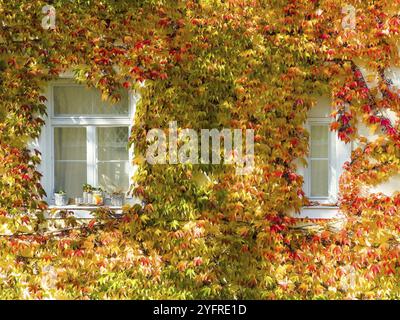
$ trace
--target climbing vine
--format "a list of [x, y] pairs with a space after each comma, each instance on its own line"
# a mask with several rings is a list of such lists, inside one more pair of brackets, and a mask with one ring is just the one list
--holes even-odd
[[[239, 298], [273, 299], [296, 298], [399, 298], [399, 194], [389, 197], [379, 194], [365, 195], [364, 186], [379, 184], [400, 172], [400, 125], [388, 116], [388, 112], [399, 115], [399, 94], [385, 71], [399, 63], [397, 44], [400, 22], [398, 1], [265, 1], [261, 0], [139, 1], [35, 1], [0, 1], [0, 231], [0, 298], [79, 298], [83, 299], [144, 298]], [[138, 166], [131, 192], [143, 201], [143, 206], [124, 207], [124, 214], [119, 218], [102, 208], [88, 224], [67, 213], [45, 220], [46, 205], [37, 167], [41, 159], [41, 153], [27, 144], [39, 136], [46, 116], [46, 99], [43, 95], [46, 84], [72, 69], [76, 81], [101, 90], [104, 99], [117, 100], [122, 89], [140, 92], [131, 138], [135, 148], [134, 164]], [[297, 174], [297, 161], [305, 163], [308, 153], [308, 133], [304, 126], [308, 113], [321, 95], [330, 95], [332, 102], [332, 128], [343, 141], [357, 145], [340, 180], [340, 208], [349, 218], [344, 226], [341, 221], [317, 222], [308, 228], [298, 228], [302, 221], [287, 217], [288, 210], [298, 210], [309, 203], [302, 189], [303, 177]], [[232, 165], [150, 165], [144, 161], [147, 146], [146, 135], [153, 127], [168, 130], [169, 121], [176, 121], [179, 128], [204, 129], [218, 128], [253, 129], [255, 133], [255, 167], [251, 175], [237, 176]], [[44, 29], [42, 7], [52, 5], [56, 13], [55, 25]], [[356, 20], [354, 28], [344, 28], [342, 7], [352, 6]], [[370, 127], [380, 136], [372, 142], [356, 130], [360, 124]], [[361, 68], [375, 71], [376, 85], [371, 87]]]

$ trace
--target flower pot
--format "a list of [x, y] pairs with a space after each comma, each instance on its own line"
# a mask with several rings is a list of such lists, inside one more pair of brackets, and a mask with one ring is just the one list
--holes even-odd
[[87, 192], [85, 201], [83, 202], [86, 204], [93, 204], [93, 194], [91, 192]]
[[103, 205], [104, 197], [103, 198], [103, 194], [104, 193], [100, 192], [95, 191], [94, 193], [93, 191], [93, 204], [95, 205], [99, 205], [97, 206]]
[[124, 199], [124, 195], [122, 194], [115, 194], [117, 195], [112, 195], [111, 198], [111, 205], [113, 206], [117, 206], [119, 207], [123, 205]]
[[68, 198], [66, 194], [63, 194], [55, 193], [55, 205], [58, 206], [64, 206], [68, 205]]
[[89, 203], [88, 199], [88, 195], [89, 193], [85, 191], [83, 193], [83, 204], [88, 204]]

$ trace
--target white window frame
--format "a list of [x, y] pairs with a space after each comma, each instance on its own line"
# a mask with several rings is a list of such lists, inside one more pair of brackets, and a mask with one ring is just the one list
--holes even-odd
[[[128, 115], [84, 115], [80, 116], [66, 115], [54, 115], [54, 99], [53, 90], [55, 86], [74, 86], [78, 87], [83, 85], [78, 84], [71, 79], [67, 78], [58, 80], [50, 83], [47, 88], [45, 94], [47, 99], [46, 104], [48, 114], [45, 120], [45, 125], [42, 130], [39, 140], [39, 149], [42, 154], [42, 162], [38, 170], [43, 174], [42, 183], [47, 195], [45, 199], [50, 204], [54, 203], [55, 181], [54, 135], [54, 128], [59, 127], [82, 127], [86, 128], [87, 150], [87, 161], [88, 167], [92, 167], [92, 170], [88, 169], [87, 183], [98, 187], [97, 162], [97, 150], [96, 146], [97, 140], [97, 132], [96, 127], [127, 127], [130, 135], [134, 119], [138, 97], [134, 92], [130, 91], [128, 95], [129, 109]], [[133, 143], [128, 151], [129, 155], [128, 159], [129, 163], [129, 179], [133, 176], [135, 169], [132, 163], [134, 153], [133, 152], [134, 147]], [[133, 181], [129, 180], [130, 186]]]
[[[307, 157], [308, 166], [301, 171], [304, 178], [304, 183], [303, 187], [305, 194], [311, 201], [315, 201], [322, 205], [333, 205], [338, 202], [339, 184], [339, 179], [343, 171], [343, 164], [350, 159], [351, 151], [351, 144], [347, 144], [340, 140], [337, 135], [337, 132], [330, 130], [331, 118], [317, 118], [309, 117], [305, 126], [310, 134], [309, 144], [310, 148], [308, 159]], [[315, 126], [317, 125], [326, 125], [329, 131], [328, 138], [328, 174], [329, 172], [328, 181], [328, 197], [311, 197], [311, 126]]]

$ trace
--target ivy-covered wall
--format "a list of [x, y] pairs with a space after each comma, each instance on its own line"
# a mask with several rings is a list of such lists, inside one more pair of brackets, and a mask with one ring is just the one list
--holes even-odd
[[[1, 1], [0, 66], [0, 216], [2, 228], [0, 259], [0, 296], [4, 298], [244, 298], [399, 298], [399, 196], [364, 195], [362, 185], [384, 182], [399, 171], [399, 124], [385, 116], [385, 109], [399, 113], [399, 99], [383, 70], [398, 63], [397, 42], [399, 21], [396, 4], [379, 1], [368, 3], [351, 2], [356, 10], [356, 28], [344, 27], [342, 8], [349, 4], [338, 1], [216, 1], [52, 1], [57, 15], [55, 27], [42, 28], [44, 1]], [[146, 202], [144, 207], [125, 208], [125, 214], [117, 220], [105, 210], [99, 210], [95, 219], [86, 225], [67, 215], [61, 221], [42, 219], [46, 204], [40, 201], [43, 192], [36, 167], [41, 155], [27, 150], [27, 142], [39, 136], [45, 112], [43, 91], [48, 81], [57, 79], [61, 72], [73, 67], [76, 80], [102, 90], [104, 98], [118, 100], [118, 89], [138, 89], [141, 95], [132, 135], [136, 153], [135, 162], [140, 168], [132, 192]], [[358, 142], [341, 178], [341, 208], [348, 216], [347, 226], [339, 232], [332, 232], [324, 224], [305, 233], [296, 231], [293, 220], [284, 214], [289, 209], [299, 210], [307, 201], [302, 190], [303, 177], [297, 174], [296, 160], [306, 159], [308, 152], [308, 133], [303, 126], [319, 95], [330, 95], [332, 99], [332, 128], [344, 142]], [[180, 128], [249, 128], [255, 130], [255, 169], [251, 175], [237, 176], [233, 167], [204, 165], [150, 165], [143, 160], [147, 146], [146, 133], [153, 128], [167, 128], [170, 121], [177, 121]], [[382, 132], [381, 139], [370, 141], [356, 131], [359, 122]], [[378, 75], [377, 86], [370, 90], [359, 67], [365, 63]], [[143, 89], [137, 84], [145, 80]], [[203, 172], [211, 179], [206, 182]]]

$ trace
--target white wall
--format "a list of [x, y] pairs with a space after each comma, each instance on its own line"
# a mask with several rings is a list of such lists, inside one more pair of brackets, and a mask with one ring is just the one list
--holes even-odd
[[[382, 193], [387, 196], [392, 196], [395, 192], [400, 191], [400, 174], [399, 174], [392, 177], [387, 181], [383, 183], [373, 186], [365, 185], [365, 191], [369, 194]], [[371, 131], [368, 127], [363, 124], [359, 126], [359, 133], [364, 136], [369, 140], [367, 141], [373, 141], [380, 137], [382, 137], [384, 134], [380, 129], [373, 133]], [[391, 120], [393, 124], [396, 123], [397, 119], [398, 119], [395, 113], [391, 111], [389, 111], [384, 114]]]
[[[392, 177], [387, 181], [383, 183], [373, 186], [366, 185], [364, 189], [367, 194], [371, 194], [382, 193], [387, 196], [392, 196], [396, 191], [400, 191], [400, 174]], [[367, 81], [368, 88], [375, 88], [378, 84], [378, 79], [377, 74], [372, 71], [368, 69], [362, 61], [358, 61], [357, 63], [360, 67], [360, 69], [364, 77]], [[368, 141], [374, 141], [378, 138], [385, 135], [379, 127], [376, 132], [372, 132], [370, 127], [360, 123], [358, 128], [359, 134], [366, 137]], [[400, 68], [392, 67], [384, 71], [387, 77], [392, 80], [394, 89], [400, 89]], [[383, 111], [385, 117], [387, 117], [394, 124], [399, 120], [395, 112], [388, 110]]]

